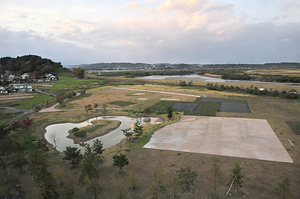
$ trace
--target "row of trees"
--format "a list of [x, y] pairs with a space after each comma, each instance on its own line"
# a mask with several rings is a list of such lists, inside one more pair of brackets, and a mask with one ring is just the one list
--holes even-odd
[[245, 89], [238, 86], [231, 86], [215, 83], [207, 83], [207, 89], [211, 90], [224, 91], [229, 91], [246, 93], [256, 95], [266, 95], [274, 97], [281, 97], [289, 99], [296, 99], [300, 97], [296, 90], [285, 91], [281, 91], [270, 89], [271, 90], [264, 89], [260, 89], [256, 87], [252, 86]]

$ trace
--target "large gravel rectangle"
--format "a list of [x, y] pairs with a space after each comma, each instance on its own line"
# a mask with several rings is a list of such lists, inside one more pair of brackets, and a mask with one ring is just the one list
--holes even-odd
[[187, 116], [183, 116], [179, 122], [169, 125], [155, 132], [151, 139], [143, 148], [148, 148], [179, 151], [217, 155], [231, 156], [245, 158], [292, 163], [293, 161], [266, 120], [262, 119], [233, 118], [217, 117]]

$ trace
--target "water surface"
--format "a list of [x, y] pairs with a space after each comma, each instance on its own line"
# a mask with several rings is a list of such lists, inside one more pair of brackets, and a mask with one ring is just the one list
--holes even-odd
[[[54, 140], [56, 140], [56, 145], [57, 145], [56, 149], [61, 152], [63, 152], [67, 146], [77, 147], [83, 152], [85, 148], [79, 145], [80, 144], [75, 144], [73, 140], [66, 137], [70, 134], [67, 132], [75, 127], [80, 128], [90, 125], [92, 121], [97, 120], [103, 119], [108, 120], [117, 120], [121, 122], [120, 126], [116, 129], [112, 131], [105, 135], [97, 137], [85, 142], [91, 145], [93, 144], [93, 140], [98, 139], [102, 141], [104, 149], [115, 145], [121, 142], [125, 137], [121, 129], [132, 128], [134, 123], [136, 122], [138, 118], [133, 118], [125, 116], [107, 116], [103, 117], [98, 117], [92, 118], [80, 123], [63, 123], [50, 125], [46, 127], [45, 139], [54, 146]], [[163, 122], [162, 118], [150, 117], [151, 121], [148, 123], [155, 124]], [[142, 124], [145, 124], [144, 119], [147, 117], [141, 117], [140, 120]]]

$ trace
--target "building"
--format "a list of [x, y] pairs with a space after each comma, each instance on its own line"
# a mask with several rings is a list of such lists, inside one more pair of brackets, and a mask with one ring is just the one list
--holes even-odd
[[9, 87], [12, 93], [13, 92], [32, 92], [33, 90], [31, 85], [25, 84], [10, 84]]
[[47, 81], [52, 81], [57, 80], [57, 77], [51, 74], [45, 74], [46, 80]]
[[8, 92], [4, 87], [0, 86], [0, 94], [7, 94]]
[[28, 73], [24, 73], [24, 74], [20, 76], [22, 80], [26, 80], [30, 79], [30, 74]]

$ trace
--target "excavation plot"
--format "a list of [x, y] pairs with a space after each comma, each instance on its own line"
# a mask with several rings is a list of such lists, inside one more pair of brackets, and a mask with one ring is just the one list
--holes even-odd
[[189, 116], [183, 116], [179, 122], [167, 126], [155, 132], [151, 139], [144, 147], [145, 148], [180, 151], [186, 152], [201, 153], [215, 155], [220, 155], [244, 158], [293, 163], [293, 161], [266, 120], [262, 119], [235, 118], [215, 117]]

